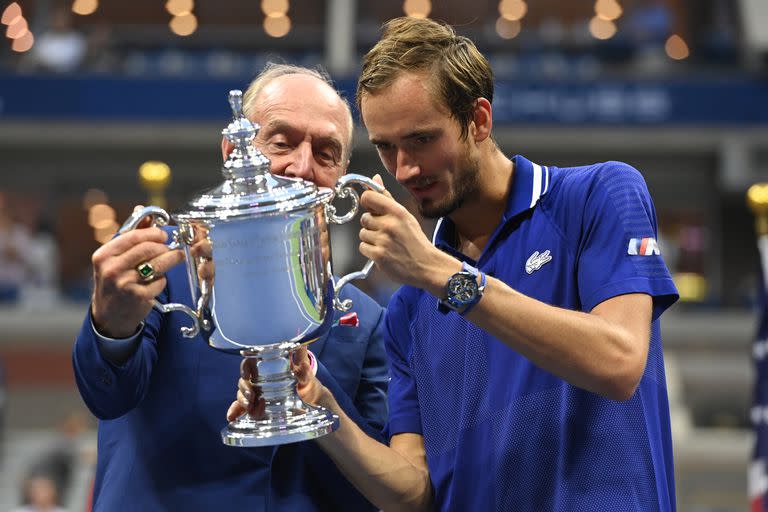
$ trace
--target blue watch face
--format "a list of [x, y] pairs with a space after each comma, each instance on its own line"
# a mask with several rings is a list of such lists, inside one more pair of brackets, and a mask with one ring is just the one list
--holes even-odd
[[465, 305], [470, 303], [478, 296], [478, 284], [475, 276], [467, 272], [468, 273], [459, 273], [452, 276], [447, 285], [447, 295], [450, 302], [457, 306]]

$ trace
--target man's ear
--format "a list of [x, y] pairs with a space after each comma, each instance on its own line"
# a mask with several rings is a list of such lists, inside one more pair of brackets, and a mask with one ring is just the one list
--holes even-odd
[[474, 124], [474, 131], [471, 130], [470, 133], [476, 142], [481, 142], [491, 135], [492, 125], [492, 112], [491, 103], [485, 98], [481, 97], [476, 100], [472, 124]]
[[222, 137], [221, 148], [223, 161], [226, 161], [233, 150], [235, 146], [225, 137]]

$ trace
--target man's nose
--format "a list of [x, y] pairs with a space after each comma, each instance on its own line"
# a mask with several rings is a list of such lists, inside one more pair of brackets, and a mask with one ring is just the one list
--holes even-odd
[[314, 161], [311, 144], [308, 142], [303, 142], [298, 145], [294, 151], [292, 160], [286, 168], [285, 173], [286, 176], [294, 177], [298, 177], [306, 180], [313, 181], [314, 173]]
[[419, 167], [416, 161], [404, 151], [402, 149], [398, 149], [396, 162], [395, 177], [399, 183], [405, 183], [410, 179], [418, 175], [420, 171]]

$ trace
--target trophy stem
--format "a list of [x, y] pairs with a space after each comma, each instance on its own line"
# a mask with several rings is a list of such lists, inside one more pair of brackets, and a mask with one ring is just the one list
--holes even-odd
[[241, 350], [241, 355], [247, 359], [255, 359], [258, 370], [257, 385], [261, 387], [263, 397], [265, 401], [264, 414], [257, 417], [245, 413], [222, 429], [222, 440], [225, 445], [252, 447], [278, 445], [318, 438], [335, 430], [338, 426], [338, 417], [325, 409], [305, 404], [300, 398], [296, 389], [296, 380], [291, 370], [290, 359], [293, 350], [301, 345], [297, 343], [283, 343]]

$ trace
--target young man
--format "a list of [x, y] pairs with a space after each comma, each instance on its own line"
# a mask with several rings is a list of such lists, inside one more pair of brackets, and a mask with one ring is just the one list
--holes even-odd
[[[91, 309], [74, 346], [73, 360], [77, 383], [86, 404], [99, 419], [98, 458], [93, 502], [95, 511], [139, 510], [146, 511], [208, 511], [217, 509], [267, 511], [369, 509], [373, 508], [341, 475], [316, 444], [307, 442], [267, 448], [236, 448], [223, 445], [219, 434], [242, 358], [212, 350], [200, 339], [189, 341], [180, 336], [180, 327], [189, 323], [182, 315], [163, 315], [151, 309], [151, 299], [157, 296], [161, 302], [191, 303], [182, 251], [168, 251], [165, 230], [144, 227], [124, 234], [103, 245], [93, 255], [95, 285]], [[348, 104], [336, 93], [326, 76], [313, 70], [285, 65], [270, 65], [257, 77], [244, 96], [245, 115], [262, 126], [255, 143], [271, 160], [273, 173], [313, 180], [318, 186], [331, 187], [346, 170], [350, 152], [352, 120]], [[317, 377], [343, 401], [345, 410], [368, 431], [378, 432], [386, 419], [387, 372], [383, 342], [383, 309], [354, 287], [347, 287], [360, 323], [358, 327], [339, 325], [310, 346], [318, 360]], [[148, 259], [161, 278], [149, 283], [142, 281], [135, 267]], [[224, 157], [233, 149], [223, 142]]]
[[[338, 431], [317, 441], [355, 485], [379, 507], [393, 510], [650, 511], [675, 509], [671, 438], [658, 316], [677, 299], [676, 290], [656, 245], [656, 216], [642, 175], [624, 163], [612, 162], [572, 168], [545, 167], [518, 156], [509, 159], [491, 138], [493, 85], [491, 67], [472, 42], [433, 20], [405, 19], [389, 21], [379, 42], [365, 57], [358, 87], [358, 102], [364, 123], [386, 169], [411, 193], [424, 217], [440, 218], [431, 243], [423, 234], [416, 219], [388, 195], [364, 192], [360, 250], [392, 279], [405, 285], [393, 298], [387, 312], [387, 347], [391, 366], [389, 448], [368, 437], [342, 413], [329, 390], [310, 375], [304, 362], [298, 369], [302, 397], [339, 412], [343, 421]], [[259, 391], [242, 379], [239, 409]]]

